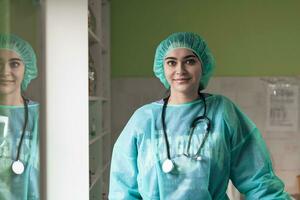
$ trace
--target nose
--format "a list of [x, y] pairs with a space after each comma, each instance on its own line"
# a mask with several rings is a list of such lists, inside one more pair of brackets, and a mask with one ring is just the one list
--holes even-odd
[[0, 63], [0, 74], [3, 75], [10, 73], [11, 68], [10, 67], [8, 62], [4, 63]]
[[177, 66], [176, 67], [176, 74], [180, 74], [178, 75], [183, 74], [185, 73], [185, 66], [183, 62], [179, 62]]

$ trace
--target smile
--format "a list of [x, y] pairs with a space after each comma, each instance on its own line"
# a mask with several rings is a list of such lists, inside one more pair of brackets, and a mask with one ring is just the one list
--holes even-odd
[[12, 80], [0, 80], [0, 84], [10, 84], [15, 82]]
[[177, 79], [173, 79], [174, 82], [179, 83], [184, 83], [188, 82], [191, 78], [179, 78]]

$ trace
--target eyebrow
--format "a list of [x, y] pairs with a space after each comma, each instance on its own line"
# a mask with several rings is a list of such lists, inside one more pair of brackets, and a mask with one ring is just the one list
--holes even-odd
[[8, 60], [11, 61], [18, 61], [22, 62], [22, 60], [18, 58], [12, 58]]
[[[24, 62], [20, 59], [18, 58], [12, 58], [7, 61], [9, 62], [16, 61], [20, 62]], [[7, 62], [5, 60], [7, 59], [0, 58], [0, 62]]]
[[[191, 54], [192, 55], [188, 55], [183, 58], [184, 59], [193, 58], [197, 58], [195, 55]], [[177, 58], [175, 57], [166, 57], [165, 60], [172, 59], [173, 60], [177, 60]]]

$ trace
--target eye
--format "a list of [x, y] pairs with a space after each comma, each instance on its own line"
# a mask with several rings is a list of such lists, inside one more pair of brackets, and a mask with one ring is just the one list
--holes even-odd
[[172, 60], [170, 60], [166, 62], [167, 65], [171, 67], [176, 66], [177, 62], [176, 64], [176, 61]]
[[188, 59], [184, 62], [188, 65], [194, 65], [196, 62], [196, 60], [194, 59]]
[[11, 61], [9, 64], [12, 69], [18, 68], [21, 64], [20, 62], [16, 61]]

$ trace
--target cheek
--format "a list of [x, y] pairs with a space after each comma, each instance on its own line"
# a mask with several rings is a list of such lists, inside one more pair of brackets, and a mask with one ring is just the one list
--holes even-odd
[[17, 78], [18, 82], [22, 82], [24, 77], [24, 72], [25, 74], [24, 68], [22, 68], [16, 72], [15, 75]]
[[201, 69], [195, 69], [190, 73], [194, 74], [195, 79], [200, 80], [201, 79], [202, 71]]
[[167, 80], [168, 82], [171, 78], [171, 71], [167, 69], [164, 67], [164, 73], [165, 77]]
[[202, 75], [203, 70], [202, 72], [202, 67], [201, 64], [198, 70], [198, 75], [200, 80]]

